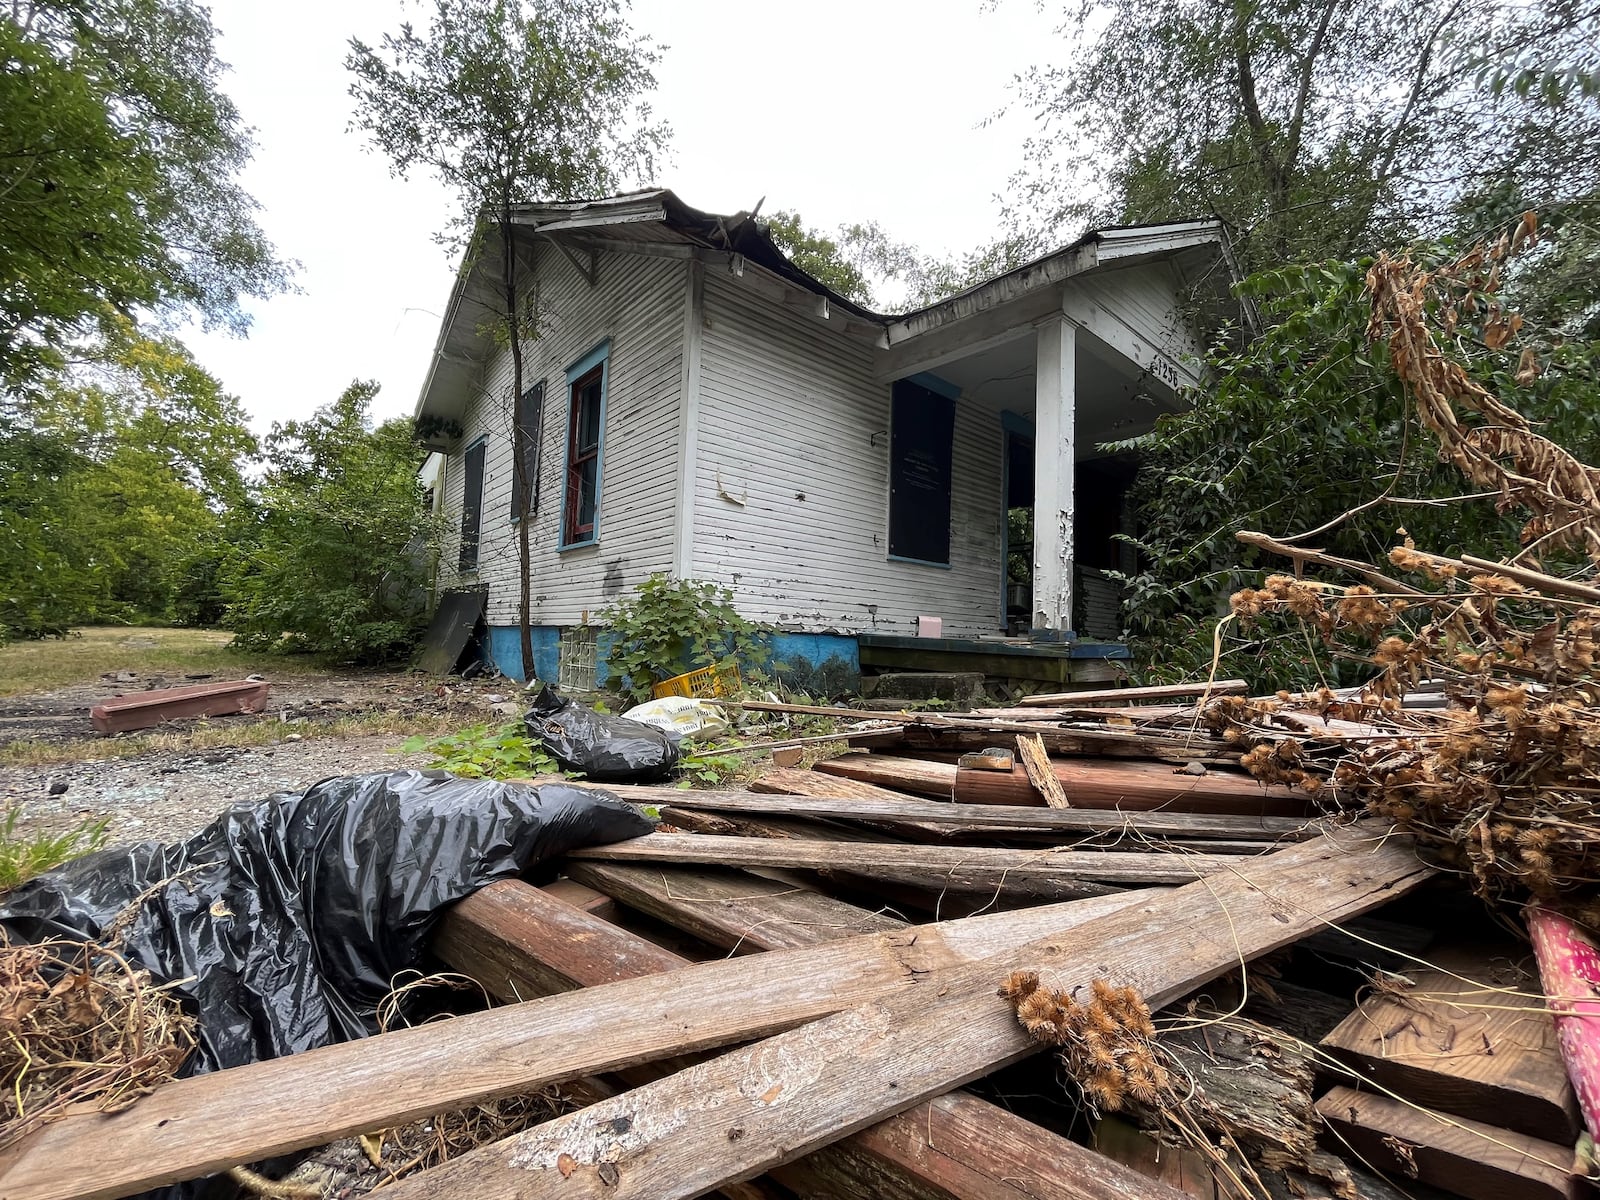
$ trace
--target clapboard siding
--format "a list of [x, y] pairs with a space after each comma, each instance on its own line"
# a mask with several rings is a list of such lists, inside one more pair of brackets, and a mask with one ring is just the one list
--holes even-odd
[[958, 400], [954, 442], [950, 570], [887, 560], [888, 439], [890, 388], [872, 381], [872, 349], [837, 326], [763, 298], [746, 283], [714, 277], [707, 280], [700, 390], [701, 425], [695, 491], [694, 574], [730, 585], [742, 612], [788, 629], [909, 632], [920, 614], [942, 617], [947, 635], [993, 633], [1000, 627], [1000, 422], [996, 408]]
[[1200, 349], [1194, 331], [1178, 311], [1179, 282], [1171, 266], [1163, 261], [1124, 267], [1073, 280], [1068, 286], [1081, 292], [1147, 342], [1179, 361], [1196, 358]]
[[[539, 505], [530, 534], [533, 624], [573, 625], [655, 572], [671, 568], [675, 510], [676, 443], [687, 275], [684, 262], [607, 252], [599, 259], [599, 284], [592, 288], [554, 248], [540, 247], [536, 259], [544, 317], [538, 342], [524, 344], [524, 386], [545, 380]], [[498, 352], [486, 367], [465, 421], [465, 433], [447, 468], [444, 507], [452, 522], [442, 556], [446, 586], [480, 582], [489, 588], [488, 621], [500, 625], [515, 623], [519, 586], [516, 524], [509, 517], [513, 478], [510, 353]], [[569, 403], [565, 369], [609, 337], [598, 545], [558, 552]], [[455, 575], [462, 494], [461, 452], [482, 434], [488, 437], [479, 570], [467, 576]]]

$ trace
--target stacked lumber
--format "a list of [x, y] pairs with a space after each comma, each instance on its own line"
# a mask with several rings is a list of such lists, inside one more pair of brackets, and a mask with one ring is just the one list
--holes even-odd
[[[773, 766], [744, 791], [618, 786], [605, 789], [661, 814], [654, 834], [571, 853], [548, 879], [494, 883], [446, 912], [432, 939], [439, 965], [478, 981], [492, 1005], [364, 1040], [168, 1084], [122, 1112], [71, 1114], [0, 1157], [0, 1200], [126, 1196], [561, 1084], [568, 1111], [387, 1184], [394, 1199], [462, 1197], [900, 1197], [909, 1200], [1072, 1197], [1414, 1196], [1422, 1183], [1466, 1197], [1564, 1195], [1578, 1122], [1547, 1014], [1525, 980], [1508, 973], [1527, 947], [1488, 945], [1457, 912], [1441, 920], [1438, 875], [1384, 828], [1323, 818], [1301, 790], [1260, 784], [1168, 688], [1141, 709], [1133, 690], [955, 717], [900, 714], [812, 770]], [[1062, 1006], [1113, 993], [1153, 1013], [1154, 1045], [1183, 1089], [1111, 1107], [1017, 1006], [1018, 981], [1035, 981]], [[1433, 955], [1432, 931], [1446, 923], [1452, 938]]]

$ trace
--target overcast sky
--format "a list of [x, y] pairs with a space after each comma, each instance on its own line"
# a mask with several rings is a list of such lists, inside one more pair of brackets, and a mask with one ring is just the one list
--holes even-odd
[[[766, 198], [765, 210], [797, 209], [814, 228], [869, 218], [927, 251], [959, 252], [993, 235], [997, 220], [996, 196], [1018, 164], [1030, 120], [1025, 113], [979, 128], [1007, 100], [1007, 82], [1018, 72], [1055, 54], [1054, 15], [1040, 13], [1032, 0], [1006, 0], [991, 12], [975, 0], [634, 0], [633, 24], [666, 46], [654, 107], [674, 128], [672, 158], [657, 181], [700, 209], [731, 214]], [[350, 111], [343, 57], [352, 34], [373, 43], [408, 15], [421, 24], [422, 10], [401, 0], [212, 0], [221, 57], [233, 67], [224, 85], [256, 132], [257, 154], [243, 181], [262, 206], [261, 224], [284, 256], [299, 262], [298, 293], [253, 303], [254, 328], [246, 340], [190, 330], [185, 338], [201, 362], [241, 398], [256, 428], [309, 413], [357, 377], [379, 381], [378, 416], [412, 411], [450, 289], [454, 264], [431, 237], [447, 220], [450, 198], [429, 177], [400, 182], [348, 127]]]

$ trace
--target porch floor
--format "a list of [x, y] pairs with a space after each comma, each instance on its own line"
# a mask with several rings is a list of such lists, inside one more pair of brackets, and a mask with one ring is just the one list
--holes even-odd
[[990, 678], [1035, 681], [1059, 685], [1101, 683], [1122, 679], [1127, 672], [1121, 664], [1132, 657], [1127, 646], [1117, 641], [1079, 641], [1060, 643], [1038, 643], [1021, 637], [939, 638], [863, 633], [857, 636], [861, 667], [871, 670], [976, 671]]

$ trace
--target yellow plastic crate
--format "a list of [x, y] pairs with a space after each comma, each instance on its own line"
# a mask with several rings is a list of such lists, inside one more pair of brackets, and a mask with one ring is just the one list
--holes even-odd
[[651, 695], [655, 698], [678, 696], [704, 698], [721, 698], [736, 695], [742, 683], [736, 662], [729, 662], [695, 670], [663, 681], [653, 686]]

